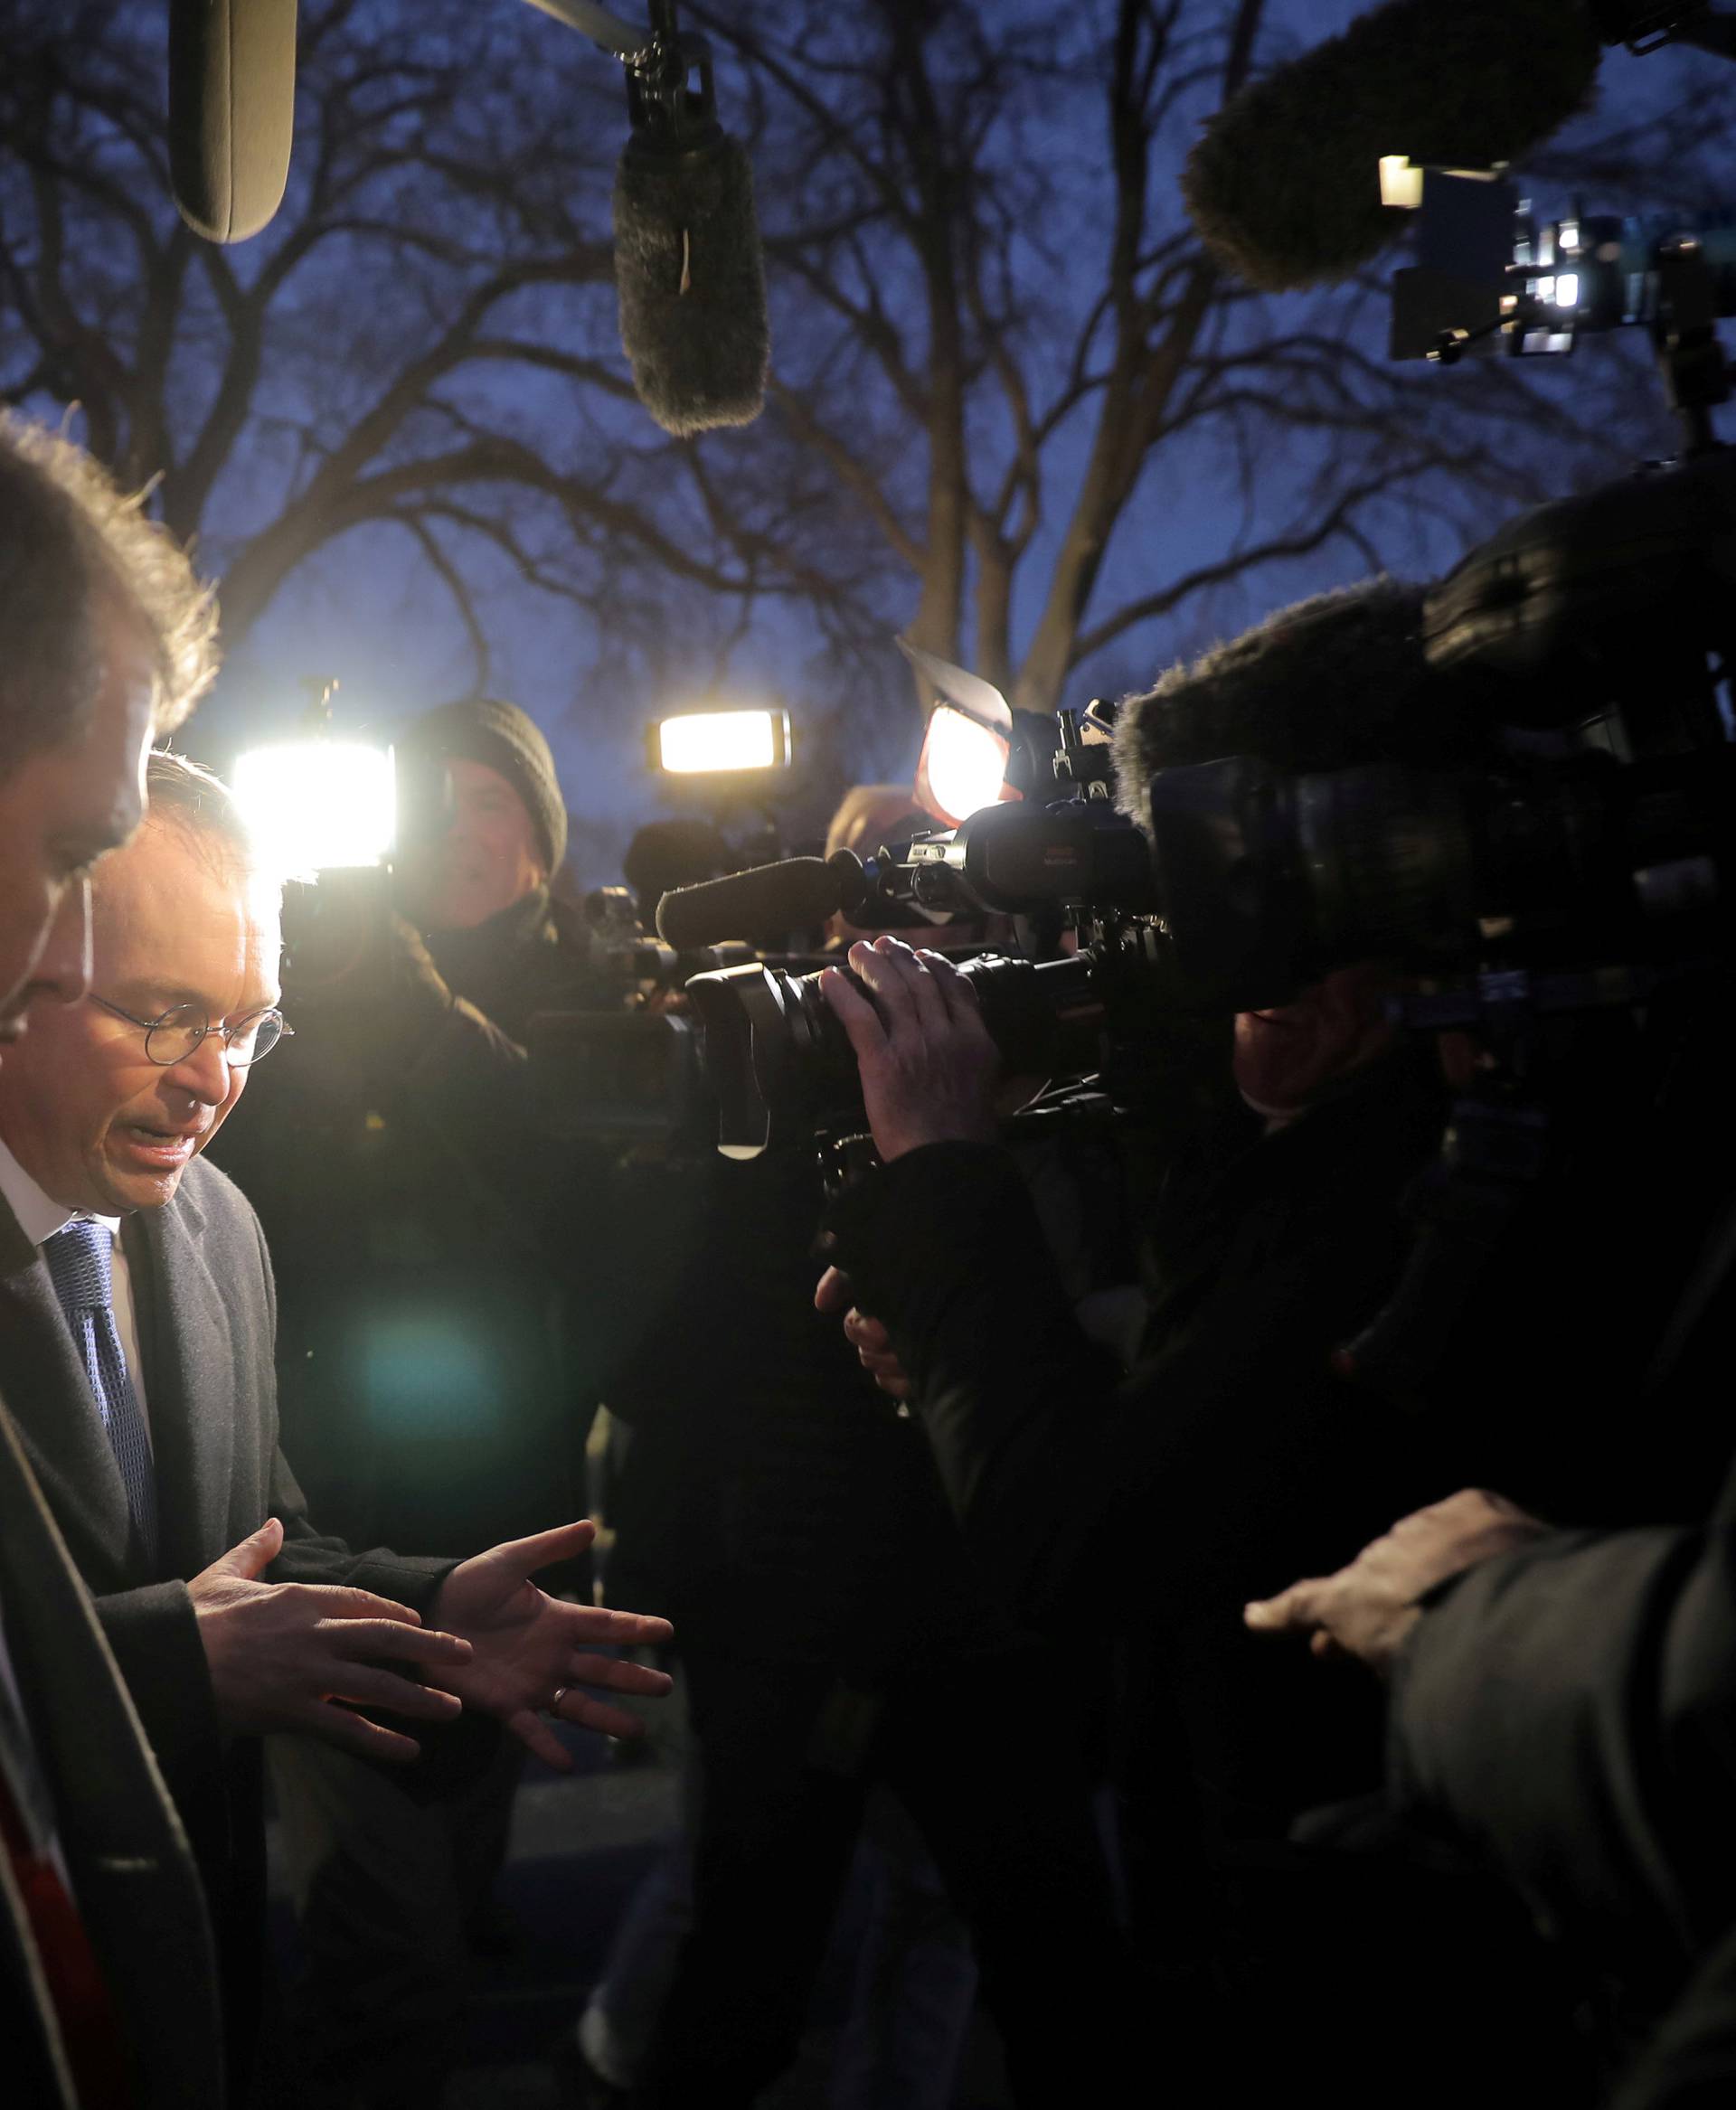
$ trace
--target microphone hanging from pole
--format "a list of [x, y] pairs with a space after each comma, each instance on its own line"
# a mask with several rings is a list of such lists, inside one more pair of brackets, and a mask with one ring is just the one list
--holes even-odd
[[[622, 62], [626, 74], [631, 136], [618, 165], [612, 203], [620, 334], [638, 396], [658, 423], [677, 438], [750, 422], [762, 410], [770, 353], [764, 271], [748, 156], [717, 121], [709, 42], [679, 28], [674, 0], [651, 0], [649, 26], [638, 26], [590, 0], [528, 0]], [[271, 220], [285, 188], [293, 136], [297, 0], [170, 0], [170, 149], [175, 200], [187, 221], [210, 240], [231, 243], [256, 233]]]
[[769, 353], [763, 262], [748, 156], [717, 121], [709, 42], [679, 28], [674, 0], [652, 0], [650, 26], [642, 31], [590, 0], [529, 0], [530, 5], [567, 24], [624, 61], [631, 135], [618, 165], [612, 206], [620, 334], [637, 395], [657, 422], [677, 438], [753, 421], [763, 407]]
[[749, 162], [741, 146], [724, 133], [716, 116], [710, 48], [705, 39], [677, 30], [673, 0], [655, 0], [649, 53], [627, 62], [631, 136], [618, 165], [612, 203], [620, 334], [638, 395], [657, 422], [676, 437], [750, 422], [762, 410], [770, 351], [763, 266]]

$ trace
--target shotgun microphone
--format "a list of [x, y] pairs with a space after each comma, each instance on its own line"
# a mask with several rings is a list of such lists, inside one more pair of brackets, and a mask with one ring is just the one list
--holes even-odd
[[678, 952], [820, 922], [835, 912], [858, 906], [868, 893], [863, 865], [852, 852], [840, 851], [828, 860], [800, 856], [664, 893], [655, 915], [657, 935]]
[[175, 202], [184, 219], [197, 233], [218, 244], [240, 241], [259, 231], [274, 215], [286, 187], [293, 135], [296, 71], [297, 0], [169, 0], [168, 129], [171, 179]]

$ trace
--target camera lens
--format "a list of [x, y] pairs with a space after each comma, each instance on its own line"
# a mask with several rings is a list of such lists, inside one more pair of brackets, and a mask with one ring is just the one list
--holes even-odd
[[[689, 998], [704, 1029], [704, 1069], [719, 1110], [719, 1146], [724, 1155], [750, 1159], [773, 1144], [805, 1142], [826, 1121], [861, 1113], [857, 1063], [846, 1035], [820, 989], [820, 974], [797, 975], [756, 963], [695, 976], [687, 985]], [[1043, 964], [991, 956], [962, 963], [1006, 1069], [1015, 1074], [1046, 1076], [1088, 1064], [1102, 1010], [1093, 993], [1098, 963], [1084, 956]]]

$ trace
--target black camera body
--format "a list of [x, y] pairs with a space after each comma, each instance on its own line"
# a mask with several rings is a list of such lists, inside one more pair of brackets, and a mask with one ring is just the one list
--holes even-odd
[[614, 886], [592, 890], [584, 905], [599, 1002], [590, 1009], [540, 1013], [528, 1022], [527, 1047], [540, 1117], [550, 1135], [565, 1141], [592, 1144], [620, 1160], [678, 1160], [710, 1152], [718, 1141], [720, 1107], [709, 1074], [704, 1022], [689, 999], [695, 983], [741, 974], [798, 973], [819, 964], [807, 956], [769, 955], [735, 940], [679, 952], [643, 926], [630, 889]]
[[1055, 909], [1072, 909], [1085, 904], [1104, 904], [1131, 914], [1155, 913], [1157, 908], [1149, 848], [1137, 827], [1102, 801], [1071, 797], [1046, 805], [1020, 803], [987, 806], [950, 830], [913, 838], [888, 868], [883, 890], [890, 899], [909, 899], [925, 909], [944, 911], [966, 910], [1030, 916]]
[[[1485, 758], [1439, 768], [1381, 763], [1315, 773], [1283, 772], [1250, 755], [1158, 770], [1148, 783], [1149, 834], [1109, 806], [1101, 767], [1065, 717], [1054, 763], [1072, 796], [997, 805], [855, 866], [846, 887], [853, 918], [872, 925], [875, 902], [912, 901], [928, 910], [1065, 916], [1078, 951], [1052, 961], [977, 959], [967, 966], [1008, 1069], [1046, 1077], [1097, 1069], [1110, 1041], [1153, 1033], [1168, 1016], [1215, 1017], [1281, 1004], [1338, 967], [1384, 959], [1448, 994], [1439, 1016], [1474, 1023], [1486, 995], [1510, 1021], [1533, 981], [1544, 1003], [1622, 1003], [1663, 975], [1730, 955], [1736, 886], [1736, 770], [1727, 683], [1736, 659], [1736, 458], [1719, 449], [1533, 510], [1469, 554], [1425, 599], [1422, 647], [1458, 723], [1441, 749]], [[758, 962], [698, 975], [688, 984], [725, 1148], [739, 1154], [809, 1136], [854, 1104], [854, 1061], [815, 978]]]
[[[1073, 948], [1052, 958], [975, 958], [966, 966], [1009, 1070], [1053, 1079], [1163, 1061], [1169, 1025], [1279, 1005], [1337, 968], [1378, 959], [1421, 979], [1431, 1000], [1405, 1013], [1416, 1023], [1474, 1023], [1494, 1006], [1508, 1029], [1526, 1008], [1633, 1004], [1662, 977], [1730, 957], [1736, 883], [1736, 763], [1730, 691], [1736, 644], [1736, 455], [1714, 447], [1522, 514], [1470, 553], [1422, 600], [1420, 644], [1440, 737], [1418, 744], [1441, 759], [1296, 772], [1248, 754], [1156, 770], [1143, 788], [1148, 831], [1111, 804], [1110, 747], [1084, 738], [1077, 714], [1058, 712], [1053, 743], [1025, 739], [1024, 796], [858, 861], [849, 852], [761, 868], [664, 897], [658, 924], [703, 937], [750, 916], [802, 923], [841, 908], [858, 927], [987, 913], [1033, 918], [1050, 936], [1069, 926]], [[682, 955], [689, 1016], [610, 1022], [616, 1051], [566, 1055], [569, 1097], [609, 1069], [599, 1104], [623, 1130], [693, 1136], [715, 1116], [721, 1146], [740, 1156], [861, 1124], [855, 1064], [810, 962], [741, 950], [733, 961]], [[1093, 703], [1086, 721], [1111, 733], [1113, 709]], [[1062, 796], [1042, 798], [1040, 761]]]

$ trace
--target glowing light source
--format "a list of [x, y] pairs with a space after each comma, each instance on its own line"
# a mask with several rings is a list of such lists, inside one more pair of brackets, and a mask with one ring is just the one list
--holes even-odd
[[1580, 296], [1580, 280], [1577, 273], [1563, 273], [1558, 275], [1555, 281], [1555, 305], [1562, 308], [1573, 308], [1577, 306]]
[[1422, 205], [1424, 169], [1420, 165], [1413, 165], [1405, 155], [1381, 155], [1378, 165], [1382, 206], [1416, 211]]
[[356, 742], [314, 739], [249, 750], [236, 760], [231, 788], [267, 870], [281, 877], [306, 876], [321, 871], [378, 865], [392, 850], [396, 827], [396, 789], [392, 752]]
[[687, 713], [663, 720], [653, 728], [655, 766], [670, 774], [707, 774], [783, 768], [788, 764], [790, 750], [788, 714], [778, 708]]
[[930, 715], [915, 779], [916, 796], [925, 808], [954, 825], [1006, 796], [1004, 783], [1011, 748], [1006, 737], [962, 711], [942, 703]]

